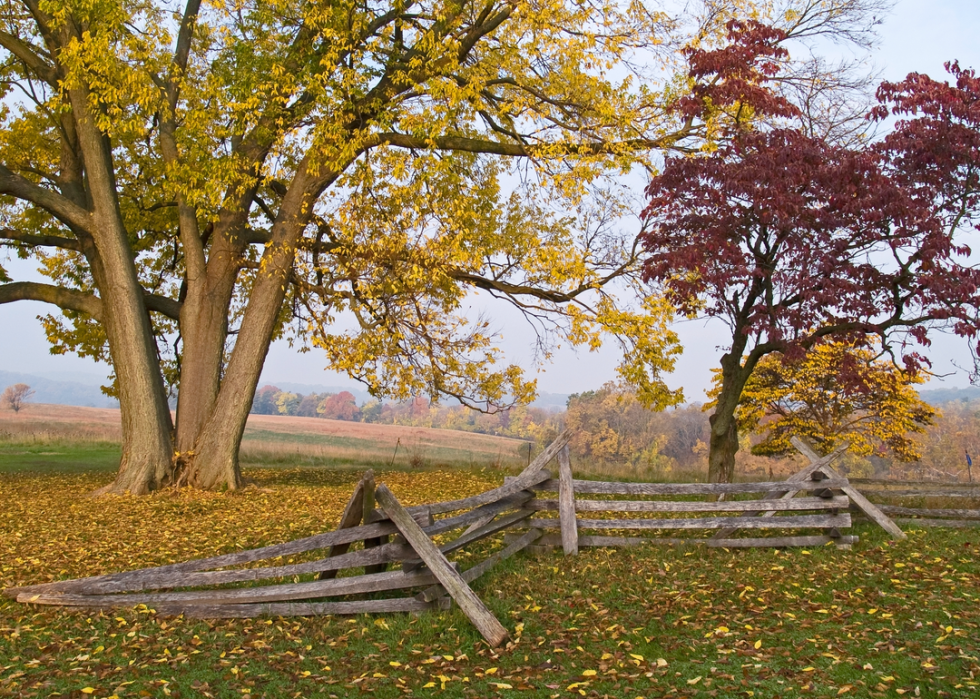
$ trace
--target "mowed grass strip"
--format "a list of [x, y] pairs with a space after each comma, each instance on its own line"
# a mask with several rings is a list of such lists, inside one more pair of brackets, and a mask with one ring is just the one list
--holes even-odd
[[[869, 525], [855, 528], [863, 540], [849, 552], [834, 549], [733, 551], [651, 547], [626, 550], [586, 550], [576, 557], [519, 555], [477, 582], [476, 590], [513, 635], [509, 646], [491, 652], [458, 610], [414, 616], [207, 621], [161, 618], [145, 608], [99, 613], [32, 607], [4, 599], [0, 604], [0, 696], [128, 697], [487, 696], [590, 697], [974, 696], [980, 675], [980, 549], [975, 533], [946, 530], [911, 531], [907, 541], [893, 544]], [[325, 469], [248, 470], [256, 486], [234, 494], [167, 492], [143, 498], [110, 497], [92, 500], [83, 496], [112, 476], [105, 473], [35, 475], [22, 472], [0, 475], [0, 583], [7, 586], [156, 565], [297, 538], [333, 527], [359, 474]], [[500, 483], [498, 477], [471, 471], [382, 472], [378, 475], [405, 504], [461, 497]]]

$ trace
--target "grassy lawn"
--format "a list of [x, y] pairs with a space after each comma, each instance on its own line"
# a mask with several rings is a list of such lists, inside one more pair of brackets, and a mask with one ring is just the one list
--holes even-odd
[[50, 474], [59, 473], [87, 473], [93, 471], [113, 472], [118, 468], [121, 451], [121, 445], [115, 442], [91, 441], [72, 442], [59, 440], [47, 440], [40, 443], [26, 440], [0, 441], [0, 473]]
[[[0, 601], [0, 696], [33, 697], [346, 697], [350, 696], [543, 697], [634, 697], [976, 696], [980, 675], [980, 544], [976, 532], [911, 530], [907, 542], [892, 543], [879, 531], [864, 524], [853, 529], [862, 539], [852, 550], [738, 550], [647, 547], [629, 550], [586, 550], [576, 557], [518, 555], [480, 580], [474, 588], [512, 633], [510, 645], [490, 651], [459, 610], [415, 616], [199, 621], [158, 617], [146, 608], [103, 613], [73, 612]], [[87, 499], [83, 495], [111, 479], [93, 445], [90, 469], [44, 466], [53, 453], [0, 451], [0, 585], [9, 586], [160, 564], [296, 538], [333, 527], [359, 474], [348, 469], [248, 469], [255, 486], [234, 494], [167, 492], [144, 498]], [[382, 472], [378, 475], [406, 505], [464, 496], [500, 482], [491, 471]]]

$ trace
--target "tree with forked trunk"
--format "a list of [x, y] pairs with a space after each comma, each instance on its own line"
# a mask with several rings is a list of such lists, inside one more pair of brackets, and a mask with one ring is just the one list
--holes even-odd
[[[678, 350], [666, 323], [670, 310], [657, 296], [627, 308], [610, 291], [623, 287], [647, 296], [639, 276], [636, 238], [616, 228], [629, 204], [606, 176], [636, 165], [651, 167], [656, 152], [698, 149], [734, 117], [726, 111], [691, 116], [666, 107], [683, 98], [680, 82], [636, 88], [637, 66], [645, 61], [686, 73], [677, 45], [725, 43], [727, 19], [741, 7], [711, 6], [687, 23], [636, 6], [501, 2], [279, 3], [209, 4], [190, 0], [178, 17], [160, 4], [99, 0], [92, 4], [11, 0], [0, 27], [7, 85], [20, 91], [5, 114], [0, 147], [0, 192], [6, 218], [0, 241], [38, 259], [51, 284], [0, 279], [0, 302], [41, 299], [63, 309], [44, 323], [57, 351], [75, 351], [111, 361], [123, 418], [124, 455], [113, 491], [143, 493], [173, 481], [208, 488], [241, 486], [238, 447], [269, 344], [288, 332], [323, 349], [331, 366], [364, 381], [375, 395], [443, 394], [483, 409], [530, 397], [534, 388], [517, 367], [500, 367], [488, 321], [464, 317], [463, 301], [472, 290], [514, 303], [546, 334], [594, 347], [604, 332], [620, 337], [625, 352], [622, 373], [655, 406], [678, 401], [659, 378]], [[801, 2], [791, 13], [762, 2], [756, 11], [790, 24], [782, 38], [855, 27], [872, 18], [875, 1]], [[167, 389], [177, 392], [176, 424], [171, 425]], [[509, 181], [520, 182], [510, 197], [500, 190]], [[350, 331], [334, 322], [342, 315], [353, 320]]]

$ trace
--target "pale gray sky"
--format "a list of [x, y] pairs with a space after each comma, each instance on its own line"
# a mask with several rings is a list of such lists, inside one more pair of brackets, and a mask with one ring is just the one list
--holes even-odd
[[[912, 71], [927, 73], [938, 79], [944, 76], [943, 63], [957, 58], [963, 66], [980, 68], [980, 0], [900, 0], [881, 26], [881, 46], [871, 57], [886, 79], [897, 80]], [[81, 381], [104, 380], [106, 368], [91, 361], [73, 356], [52, 356], [36, 316], [51, 312], [51, 307], [34, 301], [0, 305], [0, 365], [5, 370]], [[677, 325], [685, 350], [670, 381], [672, 387], [683, 386], [688, 401], [704, 400], [703, 390], [710, 384], [710, 369], [718, 364], [719, 344], [725, 341], [725, 328], [700, 321], [688, 321]], [[536, 374], [541, 392], [572, 393], [592, 389], [613, 378], [618, 355], [612, 345], [595, 353], [560, 350], [552, 362]], [[271, 348], [263, 374], [263, 382], [277, 381], [332, 385], [350, 384], [352, 380], [324, 369], [325, 362], [316, 350], [301, 355], [280, 341]], [[502, 308], [491, 307], [496, 327], [502, 330], [509, 360], [524, 364], [530, 357], [533, 337], [524, 322]], [[928, 353], [938, 373], [955, 372], [954, 363], [966, 366], [968, 355], [962, 339], [939, 337]], [[38, 278], [29, 264], [14, 260], [3, 263], [16, 279]], [[947, 386], [967, 385], [965, 374], [958, 373], [942, 382]]]

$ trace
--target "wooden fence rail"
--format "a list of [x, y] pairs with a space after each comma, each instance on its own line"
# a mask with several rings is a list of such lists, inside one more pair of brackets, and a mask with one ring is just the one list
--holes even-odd
[[[150, 605], [162, 614], [180, 614], [200, 618], [243, 618], [258, 615], [301, 615], [404, 611], [444, 608], [455, 600], [492, 647], [501, 644], [507, 637], [506, 630], [473, 592], [468, 585], [501, 561], [529, 547], [544, 533], [534, 528], [462, 573], [446, 556], [525, 522], [536, 513], [525, 506], [535, 495], [527, 489], [552, 478], [543, 467], [564, 451], [569, 437], [567, 430], [520, 474], [497, 488], [459, 500], [406, 507], [382, 484], [375, 484], [373, 471], [366, 472], [354, 490], [336, 530], [290, 542], [147, 569], [6, 589], [3, 594], [24, 603], [98, 609]], [[322, 551], [321, 557], [295, 563], [241, 567], [256, 563]], [[411, 596], [388, 599], [349, 599], [358, 596], [417, 589]], [[432, 537], [463, 531], [439, 546]], [[311, 580], [283, 582], [296, 576], [314, 576]], [[387, 570], [392, 563], [401, 563], [401, 569]], [[355, 573], [339, 577], [341, 570]]]
[[[150, 605], [160, 614], [181, 614], [198, 618], [245, 618], [260, 615], [346, 614], [444, 609], [454, 600], [492, 647], [507, 639], [507, 632], [469, 585], [502, 561], [533, 546], [561, 546], [568, 556], [577, 553], [580, 547], [676, 543], [732, 548], [770, 546], [815, 546], [830, 542], [846, 547], [857, 539], [840, 533], [852, 524], [849, 510], [855, 505], [870, 517], [902, 534], [886, 515], [865, 500], [829, 466], [834, 457], [811, 456], [811, 465], [785, 482], [734, 484], [695, 484], [609, 483], [573, 479], [567, 444], [571, 434], [566, 430], [517, 476], [508, 479], [498, 488], [457, 500], [407, 507], [368, 470], [355, 488], [335, 530], [289, 542], [158, 567], [6, 589], [3, 594], [23, 603], [97, 609]], [[502, 533], [502, 546], [464, 571], [446, 557]], [[664, 531], [701, 533], [701, 538], [650, 536]], [[591, 531], [640, 531], [644, 536], [605, 536]], [[773, 536], [733, 536], [741, 528], [755, 532], [776, 530]], [[543, 468], [557, 461], [557, 479]], [[282, 563], [285, 557], [303, 556], [311, 559]], [[389, 592], [407, 590], [407, 596], [387, 597]], [[760, 493], [758, 499], [736, 499]], [[705, 532], [716, 532], [713, 538], [702, 538]], [[819, 536], [800, 530], [821, 530]]]

